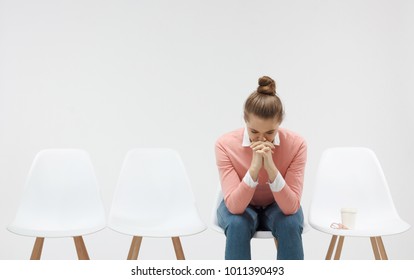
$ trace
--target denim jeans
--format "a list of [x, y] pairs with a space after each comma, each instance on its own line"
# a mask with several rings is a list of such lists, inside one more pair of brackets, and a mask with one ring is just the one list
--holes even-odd
[[224, 230], [226, 237], [225, 260], [246, 260], [251, 259], [251, 254], [250, 243], [251, 239], [257, 230], [264, 230], [271, 231], [273, 236], [278, 240], [277, 260], [304, 260], [302, 240], [303, 220], [303, 213], [301, 207], [294, 215], [284, 215], [276, 202], [264, 208], [259, 208], [249, 205], [243, 214], [234, 214], [230, 213], [223, 200], [217, 210], [217, 214], [219, 226]]

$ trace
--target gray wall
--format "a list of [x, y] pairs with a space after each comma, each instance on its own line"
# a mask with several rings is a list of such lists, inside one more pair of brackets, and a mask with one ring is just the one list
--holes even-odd
[[[161, 1], [79, 1], [0, 1], [0, 259], [28, 259], [35, 239], [12, 234], [5, 229], [13, 219], [32, 160], [40, 149], [55, 147], [72, 147], [86, 149], [91, 155], [100, 185], [105, 207], [109, 209], [123, 158], [128, 150], [135, 147], [170, 147], [179, 151], [186, 165], [201, 216], [208, 223], [218, 178], [213, 149], [217, 137], [242, 125], [242, 105], [248, 94], [255, 90], [258, 76], [267, 75], [274, 77], [288, 114], [282, 126], [294, 130], [306, 138], [309, 146], [308, 159], [302, 204], [306, 215], [314, 188], [315, 173], [322, 150], [335, 146], [367, 146], [375, 151], [383, 167], [398, 211], [403, 219], [414, 226], [413, 197], [414, 119], [413, 115], [414, 41], [414, 4], [410, 1], [195, 1], [191, 0]], [[107, 229], [84, 238], [92, 259], [124, 259], [127, 255], [131, 238]], [[224, 255], [224, 236], [209, 230], [198, 235], [182, 238], [187, 259], [222, 259]], [[414, 259], [413, 230], [402, 234], [383, 238], [391, 259]], [[140, 259], [174, 259], [171, 240], [145, 238], [142, 244]], [[329, 242], [328, 235], [313, 230], [303, 235], [306, 259], [323, 259]], [[43, 259], [75, 259], [76, 255], [72, 239], [46, 239]], [[373, 259], [369, 239], [353, 238], [345, 240], [343, 255], [344, 259]], [[252, 253], [254, 259], [272, 259], [275, 254], [271, 240], [252, 240]]]

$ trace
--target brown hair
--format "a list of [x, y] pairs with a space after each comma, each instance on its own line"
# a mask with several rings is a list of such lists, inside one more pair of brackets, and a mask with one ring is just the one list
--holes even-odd
[[247, 122], [249, 114], [253, 114], [261, 118], [265, 119], [276, 118], [280, 124], [283, 120], [284, 116], [284, 109], [282, 103], [280, 99], [276, 94], [276, 86], [275, 81], [271, 78], [267, 76], [262, 76], [258, 81], [259, 86], [258, 86], [257, 90], [250, 94], [246, 101], [244, 105], [244, 118]]

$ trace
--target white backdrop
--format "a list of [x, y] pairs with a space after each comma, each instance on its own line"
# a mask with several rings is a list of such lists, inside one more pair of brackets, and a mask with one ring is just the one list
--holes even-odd
[[[250, 1], [138, 0], [110, 1], [0, 0], [0, 259], [28, 259], [35, 239], [12, 234], [5, 229], [13, 219], [30, 165], [36, 153], [43, 148], [82, 148], [90, 153], [100, 185], [105, 207], [109, 208], [123, 158], [128, 150], [135, 147], [170, 147], [179, 151], [187, 168], [202, 219], [208, 224], [218, 178], [214, 155], [214, 142], [221, 134], [242, 126], [242, 103], [256, 87], [258, 76], [268, 75], [276, 79], [278, 92], [286, 108], [286, 118], [282, 126], [294, 130], [306, 138], [309, 148], [302, 205], [306, 216], [312, 195], [316, 168], [322, 151], [333, 146], [367, 146], [375, 151], [383, 167], [398, 211], [403, 219], [414, 226], [413, 201], [414, 116], [413, 80], [414, 76], [414, 5], [412, 1]], [[107, 229], [84, 238], [91, 259], [126, 259], [131, 238]], [[209, 229], [198, 235], [181, 238], [187, 259], [223, 259], [225, 237]], [[383, 238], [390, 259], [414, 259], [413, 229], [403, 234]], [[174, 259], [173, 247], [169, 239], [143, 238], [140, 259]], [[68, 239], [46, 239], [43, 254], [43, 259], [77, 259], [73, 241]], [[306, 259], [323, 259], [330, 240], [328, 235], [312, 230], [303, 236]], [[344, 241], [343, 259], [373, 259], [369, 239], [353, 238]], [[252, 240], [252, 254], [254, 259], [273, 259], [275, 254], [272, 240]]]

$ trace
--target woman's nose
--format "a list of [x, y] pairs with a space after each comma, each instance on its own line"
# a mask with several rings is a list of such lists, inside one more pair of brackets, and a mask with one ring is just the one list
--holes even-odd
[[259, 135], [256, 139], [256, 141], [266, 141], [267, 140], [263, 135]]

